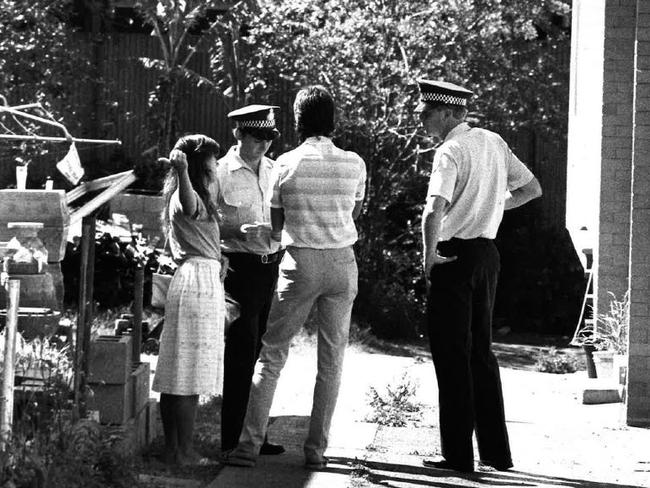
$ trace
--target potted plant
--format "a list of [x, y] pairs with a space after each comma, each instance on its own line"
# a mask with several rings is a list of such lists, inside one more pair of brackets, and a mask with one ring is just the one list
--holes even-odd
[[598, 378], [614, 378], [624, 384], [627, 368], [628, 340], [630, 307], [629, 292], [625, 294], [622, 300], [618, 300], [614, 294], [610, 292], [611, 298], [609, 309], [607, 313], [597, 314], [594, 324], [582, 325], [573, 342], [583, 346], [592, 346], [594, 350], [593, 356]]

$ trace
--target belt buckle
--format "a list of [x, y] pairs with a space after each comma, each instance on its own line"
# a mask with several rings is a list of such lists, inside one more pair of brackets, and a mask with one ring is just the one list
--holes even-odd
[[269, 261], [269, 257], [266, 253], [265, 255], [261, 255], [260, 259], [261, 259], [262, 264], [268, 264]]

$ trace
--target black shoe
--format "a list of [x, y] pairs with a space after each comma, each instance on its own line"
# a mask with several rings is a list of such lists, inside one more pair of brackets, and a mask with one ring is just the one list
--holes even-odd
[[510, 461], [504, 462], [496, 462], [484, 460], [479, 460], [479, 468], [483, 468], [487, 467], [486, 471], [492, 469], [499, 471], [505, 471], [512, 468], [514, 464]]
[[284, 453], [286, 449], [282, 445], [269, 443], [270, 442], [264, 442], [260, 449], [260, 455], [278, 455]]
[[466, 473], [470, 473], [474, 472], [474, 468], [473, 464], [467, 465], [456, 464], [442, 458], [440, 459], [423, 459], [422, 462], [423, 466], [437, 469], [441, 469], [452, 470]]

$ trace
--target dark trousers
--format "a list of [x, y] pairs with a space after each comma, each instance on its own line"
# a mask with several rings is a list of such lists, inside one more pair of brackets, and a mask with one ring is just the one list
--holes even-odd
[[229, 263], [229, 270], [224, 283], [225, 289], [241, 306], [241, 316], [232, 323], [227, 333], [225, 342], [223, 398], [221, 414], [221, 445], [223, 450], [231, 449], [237, 446], [246, 412], [254, 366], [260, 352], [262, 336], [266, 329], [266, 324], [278, 276], [279, 259], [272, 263], [262, 263], [259, 256], [242, 253], [228, 253]]
[[500, 261], [499, 253], [491, 239], [452, 239], [438, 244], [439, 254], [446, 256], [458, 256], [456, 261], [435, 266], [430, 274], [431, 285], [427, 306], [428, 328], [431, 350], [439, 388], [439, 410], [442, 454], [446, 460], [461, 467], [473, 466], [473, 448], [472, 435], [475, 430], [481, 460], [497, 466], [511, 467], [511, 456], [504, 412], [502, 390], [498, 362], [491, 348], [491, 334], [492, 318]]

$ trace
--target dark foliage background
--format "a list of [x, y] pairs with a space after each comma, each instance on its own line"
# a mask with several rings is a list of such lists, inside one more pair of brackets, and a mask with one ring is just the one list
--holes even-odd
[[[364, 212], [359, 221], [360, 239], [356, 246], [360, 267], [360, 290], [355, 307], [356, 314], [379, 335], [386, 337], [416, 337], [423, 332], [425, 287], [421, 271], [420, 213], [433, 155], [433, 143], [422, 135], [412, 111], [417, 99], [417, 78], [446, 79], [471, 88], [475, 93], [470, 116], [472, 122], [501, 133], [512, 141], [525, 132], [555, 145], [557, 158], [565, 158], [568, 93], [568, 64], [557, 62], [568, 48], [570, 3], [563, 1], [491, 0], [459, 2], [450, 0], [401, 2], [380, 0], [327, 1], [327, 3], [298, 1], [262, 2], [259, 15], [245, 20], [251, 31], [243, 40], [250, 56], [238, 79], [252, 99], [273, 101], [287, 85], [295, 91], [306, 84], [321, 83], [331, 88], [340, 108], [335, 142], [362, 155], [368, 167], [368, 187]], [[574, 250], [564, 231], [564, 221], [545, 222], [538, 202], [505, 217], [498, 241], [504, 264], [496, 309], [497, 324], [519, 330], [570, 333], [578, 316], [583, 277]], [[544, 160], [530, 160], [519, 154], [537, 175], [544, 171]], [[565, 198], [556, 194], [545, 197]]]
[[[331, 0], [326, 2], [301, 0], [233, 2], [232, 10], [215, 14], [215, 2], [166, 2], [164, 16], [155, 7], [157, 2], [141, 0], [134, 14], [139, 29], [148, 28], [163, 46], [178, 48], [177, 55], [143, 56], [141, 62], [160, 76], [149, 93], [147, 121], [140, 134], [156, 149], [147, 156], [117, 154], [92, 171], [110, 173], [136, 165], [144, 187], [159, 190], [160, 170], [152, 159], [184, 130], [174, 122], [183, 89], [209, 87], [232, 107], [247, 103], [282, 102], [283, 139], [271, 149], [275, 157], [296, 144], [291, 129], [291, 102], [296, 91], [306, 84], [321, 83], [331, 88], [339, 108], [335, 142], [360, 154], [368, 164], [368, 186], [364, 211], [358, 223], [360, 238], [356, 246], [360, 270], [360, 289], [354, 310], [358, 318], [380, 336], [398, 338], [418, 337], [423, 331], [425, 290], [421, 272], [420, 216], [435, 143], [422, 135], [412, 111], [418, 99], [417, 78], [443, 78], [474, 89], [470, 121], [498, 132], [511, 142], [528, 137], [530, 147], [550, 147], [542, 157], [534, 151], [518, 155], [538, 175], [546, 175], [553, 159], [565, 160], [569, 77], [566, 57], [570, 41], [570, 0], [411, 0]], [[549, 219], [542, 202], [506, 214], [497, 242], [502, 255], [502, 271], [496, 313], [497, 325], [516, 329], [570, 334], [578, 317], [583, 284], [582, 271], [560, 216]], [[0, 0], [0, 90], [17, 94], [14, 100], [31, 100], [35, 93], [66, 119], [82, 108], [68, 104], [73, 77], [87, 80], [95, 97], [107, 94], [98, 90], [90, 54], [76, 51], [68, 17], [72, 2], [64, 0], [27, 2]], [[195, 73], [185, 61], [193, 49], [209, 49], [210, 73]], [[85, 0], [81, 3], [104, 19], [115, 18], [108, 2]], [[18, 14], [34, 19], [25, 25], [15, 22]], [[565, 199], [558, 191], [545, 194], [544, 199]], [[102, 107], [114, 106], [113, 100], [101, 100]], [[112, 80], [99, 80], [99, 86], [108, 86]]]
[[[47, 118], [51, 117], [65, 125], [71, 134], [81, 138], [88, 133], [89, 125], [82, 122], [92, 120], [92, 104], [79, 104], [80, 94], [84, 94], [91, 101], [97, 80], [89, 46], [79, 42], [71, 23], [74, 2], [70, 0], [0, 0], [0, 93], [11, 107], [39, 102], [44, 110], [28, 110], [31, 114]], [[41, 187], [47, 176], [52, 176], [61, 188], [68, 184], [54, 169], [54, 164], [66, 154], [69, 145], [64, 143], [48, 143], [20, 142], [3, 140], [0, 144], [0, 156], [4, 162], [0, 166], [0, 180], [7, 185], [14, 183], [14, 161], [30, 162], [28, 181], [28, 188]], [[14, 118], [8, 115], [0, 115], [0, 133], [11, 132], [19, 134], [29, 133], [47, 136], [63, 136], [60, 129], [33, 122], [21, 117]]]

